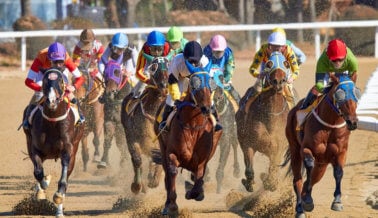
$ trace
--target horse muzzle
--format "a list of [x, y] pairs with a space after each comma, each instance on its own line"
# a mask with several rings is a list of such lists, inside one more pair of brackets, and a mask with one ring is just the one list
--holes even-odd
[[201, 113], [205, 115], [209, 115], [211, 112], [211, 107], [201, 106], [200, 109], [201, 109]]
[[357, 120], [352, 121], [350, 120], [346, 120], [346, 122], [348, 130], [352, 131], [357, 129], [358, 124], [357, 126]]

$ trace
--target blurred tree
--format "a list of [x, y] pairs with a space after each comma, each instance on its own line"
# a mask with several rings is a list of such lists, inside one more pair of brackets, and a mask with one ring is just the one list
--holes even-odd
[[30, 0], [20, 0], [21, 10], [21, 16], [31, 15], [32, 14], [31, 9], [31, 7]]

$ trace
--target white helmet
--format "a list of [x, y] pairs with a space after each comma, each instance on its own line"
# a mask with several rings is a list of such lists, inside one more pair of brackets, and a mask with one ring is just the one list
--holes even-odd
[[271, 33], [268, 39], [268, 43], [273, 45], [277, 45], [282, 46], [286, 45], [286, 36], [279, 32], [275, 32]]

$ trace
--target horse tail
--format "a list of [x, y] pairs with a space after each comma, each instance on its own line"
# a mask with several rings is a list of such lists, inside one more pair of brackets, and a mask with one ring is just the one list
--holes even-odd
[[[282, 164], [279, 166], [282, 168], [286, 167], [288, 164], [289, 163], [291, 162], [291, 157], [290, 148], [287, 148], [287, 149], [284, 156], [284, 160]], [[285, 175], [287, 178], [287, 176], [292, 175], [292, 171], [290, 167], [288, 167], [288, 169]]]
[[157, 164], [160, 164], [161, 166], [162, 162], [162, 155], [160, 149], [152, 149], [151, 152], [152, 161]]

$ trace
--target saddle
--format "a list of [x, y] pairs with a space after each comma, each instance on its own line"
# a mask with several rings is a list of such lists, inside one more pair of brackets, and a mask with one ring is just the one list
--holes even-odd
[[302, 130], [304, 122], [309, 118], [311, 114], [310, 112], [317, 107], [318, 104], [323, 100], [325, 95], [321, 95], [323, 96], [317, 98], [311, 105], [306, 108], [302, 110], [298, 110], [296, 113], [297, 125], [296, 130], [298, 131]]

